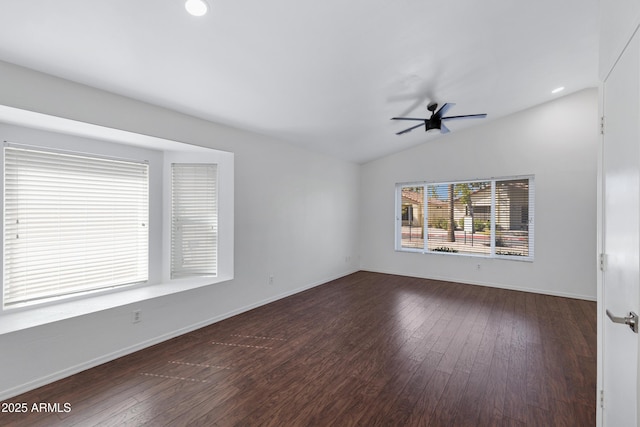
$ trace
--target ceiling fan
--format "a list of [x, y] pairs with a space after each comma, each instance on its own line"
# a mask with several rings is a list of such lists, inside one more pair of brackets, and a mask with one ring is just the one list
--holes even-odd
[[485, 118], [488, 114], [479, 114], [455, 116], [443, 117], [448, 110], [456, 104], [452, 103], [446, 103], [436, 112], [438, 104], [432, 101], [426, 108], [432, 113], [430, 118], [393, 117], [391, 120], [410, 120], [424, 122], [399, 132], [395, 135], [401, 135], [409, 132], [421, 126], [425, 125], [425, 131], [436, 129], [440, 130], [440, 132], [444, 134], [451, 131], [444, 125], [443, 121], [472, 118]]

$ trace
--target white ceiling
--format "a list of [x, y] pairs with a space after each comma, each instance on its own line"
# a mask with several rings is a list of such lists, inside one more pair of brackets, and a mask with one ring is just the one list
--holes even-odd
[[[441, 136], [418, 129], [400, 137], [394, 134], [414, 123], [390, 121], [390, 117], [404, 115], [426, 117], [428, 101], [456, 103], [448, 115], [488, 113], [488, 119], [448, 122], [452, 133], [597, 84], [597, 60], [598, 0], [539, 0], [535, 1], [479, 0], [341, 0], [306, 1], [296, 0], [209, 0], [211, 12], [200, 19], [186, 14], [183, 0], [7, 0], [0, 2], [0, 59], [75, 81], [224, 124], [280, 138], [318, 152], [361, 163]], [[567, 89], [556, 96], [549, 92], [560, 85]]]

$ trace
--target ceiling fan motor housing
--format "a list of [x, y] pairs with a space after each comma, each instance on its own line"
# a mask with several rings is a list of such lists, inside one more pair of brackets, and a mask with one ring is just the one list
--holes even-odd
[[427, 131], [435, 129], [440, 130], [441, 128], [441, 119], [437, 117], [433, 116], [431, 118], [425, 121], [425, 131]]

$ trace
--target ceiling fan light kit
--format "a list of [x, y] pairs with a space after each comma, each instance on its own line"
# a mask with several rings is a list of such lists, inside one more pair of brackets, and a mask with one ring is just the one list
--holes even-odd
[[396, 135], [402, 135], [422, 126], [424, 126], [427, 132], [435, 129], [439, 130], [441, 134], [449, 133], [450, 131], [443, 122], [445, 121], [462, 119], [479, 118], [485, 118], [488, 114], [481, 114], [465, 115], [444, 117], [444, 114], [452, 107], [456, 105], [453, 103], [446, 103], [436, 112], [438, 104], [432, 101], [427, 107], [431, 114], [430, 118], [394, 117], [390, 120], [399, 120], [420, 121], [421, 123], [396, 133]]

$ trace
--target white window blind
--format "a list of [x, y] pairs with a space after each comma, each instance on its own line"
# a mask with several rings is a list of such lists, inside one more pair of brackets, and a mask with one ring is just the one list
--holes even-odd
[[530, 194], [533, 190], [529, 179], [513, 179], [496, 181], [495, 198], [495, 238], [496, 254], [510, 256], [522, 256], [527, 257], [532, 255], [530, 242], [532, 234], [530, 229], [532, 225], [532, 217], [530, 213], [533, 203], [533, 199]]
[[402, 248], [415, 249], [422, 249], [424, 246], [424, 231], [424, 186], [406, 186], [401, 188], [401, 219], [402, 223], [401, 230], [402, 238], [401, 240]]
[[534, 177], [514, 177], [513, 178], [435, 183], [422, 183], [396, 184], [396, 201], [398, 210], [396, 214], [396, 250], [422, 252], [442, 252], [516, 259], [533, 260], [533, 247]]
[[148, 164], [25, 148], [5, 146], [4, 154], [4, 306], [141, 282], [148, 280]]
[[202, 276], [215, 276], [217, 271], [218, 224], [217, 219], [217, 164], [172, 164], [172, 235], [171, 278]]

